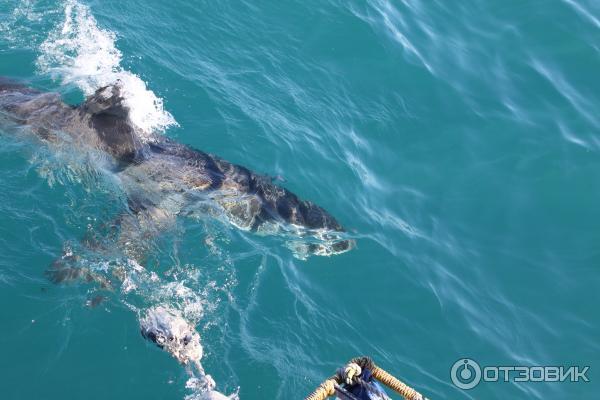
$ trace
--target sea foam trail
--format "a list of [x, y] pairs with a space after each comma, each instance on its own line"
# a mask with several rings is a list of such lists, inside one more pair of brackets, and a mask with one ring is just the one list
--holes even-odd
[[113, 83], [118, 80], [122, 81], [125, 103], [130, 109], [130, 117], [133, 123], [145, 133], [163, 131], [170, 126], [178, 124], [170, 113], [164, 110], [163, 101], [147, 88], [145, 83], [140, 77], [121, 66], [122, 54], [115, 44], [116, 36], [112, 31], [100, 28], [88, 7], [73, 0], [67, 0], [64, 4], [64, 20], [54, 28], [40, 46], [37, 64], [40, 72], [49, 74], [53, 79], [61, 80], [65, 84], [76, 84], [87, 96], [100, 87]]

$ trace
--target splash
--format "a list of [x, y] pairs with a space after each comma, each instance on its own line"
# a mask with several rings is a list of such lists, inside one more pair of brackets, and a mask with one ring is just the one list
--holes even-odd
[[128, 260], [128, 266], [122, 271], [125, 277], [122, 287], [123, 293], [134, 292], [135, 296], [140, 296], [144, 299], [143, 303], [154, 303], [158, 305], [141, 308], [131, 306], [139, 315], [140, 325], [142, 336], [167, 352], [186, 368], [189, 378], [186, 383], [186, 388], [192, 392], [184, 398], [187, 400], [217, 400], [222, 399], [239, 400], [237, 393], [227, 396], [215, 390], [216, 384], [211, 375], [206, 373], [201, 363], [203, 352], [200, 335], [195, 328], [198, 322], [202, 318], [205, 300], [204, 296], [197, 293], [181, 281], [164, 282], [156, 273], [148, 271], [133, 260]]
[[37, 65], [40, 72], [50, 75], [53, 79], [61, 80], [63, 84], [73, 84], [80, 88], [86, 95], [92, 94], [96, 89], [120, 80], [122, 84], [125, 103], [130, 109], [130, 117], [132, 122], [141, 129], [142, 133], [159, 132], [177, 124], [173, 116], [164, 109], [163, 101], [147, 88], [145, 82], [137, 75], [121, 67], [122, 53], [116, 46], [116, 36], [114, 32], [99, 27], [89, 8], [73, 0], [67, 0], [64, 4], [64, 20], [54, 28], [39, 47], [40, 54], [37, 60]]

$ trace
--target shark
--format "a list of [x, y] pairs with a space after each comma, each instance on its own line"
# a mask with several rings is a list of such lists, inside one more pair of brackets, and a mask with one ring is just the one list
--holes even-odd
[[[58, 93], [39, 90], [14, 79], [0, 77], [0, 126], [5, 133], [16, 127], [51, 148], [67, 148], [73, 152], [94, 153], [119, 183], [126, 196], [126, 208], [112, 224], [118, 227], [117, 246], [141, 271], [148, 248], [148, 241], [173, 226], [177, 218], [202, 213], [225, 219], [230, 224], [239, 229], [263, 235], [276, 234], [299, 239], [294, 246], [300, 246], [303, 254], [329, 256], [346, 252], [356, 246], [343, 227], [329, 212], [311, 201], [303, 199], [270, 179], [247, 168], [173, 140], [162, 134], [143, 131], [132, 123], [122, 84], [118, 81], [99, 88], [78, 105], [67, 104]], [[187, 366], [195, 366], [207, 399], [229, 399], [214, 389], [214, 381], [203, 371], [199, 361], [202, 356], [200, 338], [193, 325], [174, 310], [159, 306], [149, 308], [138, 316], [142, 336], [170, 354], [180, 363]], [[67, 252], [50, 266], [45, 274], [56, 284], [81, 279], [99, 284], [104, 289], [111, 289], [112, 281], [88, 268], [77, 265], [79, 255]], [[112, 274], [122, 281], [126, 280], [126, 272], [117, 270]]]
[[0, 114], [14, 124], [24, 126], [39, 139], [50, 144], [69, 145], [76, 151], [94, 151], [102, 154], [127, 195], [128, 214], [118, 222], [126, 236], [120, 242], [136, 243], [136, 228], [138, 237], [170, 227], [178, 216], [190, 215], [198, 211], [198, 205], [212, 204], [227, 221], [239, 229], [265, 234], [280, 234], [313, 239], [305, 242], [304, 251], [308, 254], [327, 256], [343, 253], [354, 247], [354, 241], [346, 238], [345, 230], [339, 222], [323, 208], [308, 200], [304, 200], [267, 177], [213, 155], [178, 142], [158, 133], [141, 132], [131, 121], [120, 81], [100, 88], [77, 106], [66, 104], [58, 93], [43, 92], [7, 78], [0, 78]]

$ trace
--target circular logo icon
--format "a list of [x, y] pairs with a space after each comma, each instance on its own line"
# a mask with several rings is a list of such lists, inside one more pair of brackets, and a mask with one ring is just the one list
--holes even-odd
[[454, 363], [451, 369], [451, 379], [454, 385], [463, 390], [468, 390], [473, 388], [478, 385], [482, 376], [481, 369], [478, 363], [472, 359], [464, 358], [465, 359], [460, 359]]

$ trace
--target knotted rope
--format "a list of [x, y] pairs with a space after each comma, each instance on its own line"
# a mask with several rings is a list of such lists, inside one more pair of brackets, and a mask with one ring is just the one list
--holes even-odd
[[428, 399], [378, 366], [368, 357], [359, 357], [353, 359], [347, 364], [345, 368], [339, 370], [337, 374], [329, 378], [316, 388], [305, 400], [324, 400], [336, 394], [336, 386], [343, 383], [352, 384], [358, 380], [363, 368], [369, 369], [373, 377], [403, 397], [407, 400], [428, 400]]

